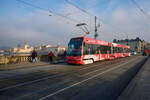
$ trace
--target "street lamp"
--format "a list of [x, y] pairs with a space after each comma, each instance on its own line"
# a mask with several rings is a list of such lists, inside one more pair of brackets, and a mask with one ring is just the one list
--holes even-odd
[[[75, 25], [80, 28], [82, 31], [86, 33], [85, 36], [90, 33], [87, 28], [86, 25], [88, 24], [84, 23], [80, 23], [80, 24]], [[83, 27], [82, 28], [82, 26], [83, 26]]]

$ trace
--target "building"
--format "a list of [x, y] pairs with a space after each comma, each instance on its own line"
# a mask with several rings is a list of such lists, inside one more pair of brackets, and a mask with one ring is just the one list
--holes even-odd
[[31, 55], [31, 53], [34, 49], [38, 54], [39, 55], [48, 55], [51, 50], [54, 54], [54, 55], [58, 56], [56, 55], [60, 55], [64, 54], [64, 51], [66, 51], [66, 47], [60, 46], [45, 45], [43, 43], [41, 46], [33, 47], [30, 46], [26, 43], [25, 42], [23, 47], [20, 45], [19, 45], [16, 47], [11, 48], [8, 53], [11, 55]]
[[19, 45], [16, 47], [11, 48], [10, 51], [11, 54], [29, 54], [33, 51], [33, 47], [30, 46], [26, 43], [25, 42], [23, 47], [20, 45]]
[[23, 47], [24, 48], [20, 47], [22, 46], [18, 47], [18, 53], [31, 53], [33, 51], [33, 47], [29, 46], [26, 42]]
[[0, 56], [3, 56], [4, 54], [4, 50], [0, 50]]
[[54, 46], [56, 47], [51, 47], [47, 50], [50, 52], [50, 51], [54, 52], [55, 55], [63, 55], [66, 50], [66, 47], [60, 46]]
[[63, 55], [66, 50], [66, 47], [60, 46], [45, 46], [45, 48], [42, 48], [36, 52], [38, 52], [38, 54], [44, 55], [48, 55], [51, 50], [53, 52], [55, 56], [62, 55]]
[[137, 53], [143, 52], [146, 47], [147, 43], [143, 40], [141, 40], [138, 36], [136, 39], [132, 39], [118, 40], [114, 39], [113, 42], [116, 43], [122, 44], [125, 45], [129, 45], [130, 46], [132, 51], [139, 52]]
[[13, 47], [13, 49], [12, 47], [10, 51], [13, 53], [17, 53], [18, 52], [18, 48], [17, 47]]

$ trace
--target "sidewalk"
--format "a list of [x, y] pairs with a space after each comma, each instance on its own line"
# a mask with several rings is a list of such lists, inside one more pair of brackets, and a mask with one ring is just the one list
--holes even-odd
[[[40, 66], [50, 65], [50, 63], [48, 62], [34, 62], [36, 63], [28, 62], [21, 62], [23, 63], [12, 64], [0, 65], [0, 71], [12, 70], [16, 69], [20, 69], [33, 67]], [[54, 61], [53, 64], [61, 64], [66, 62], [66, 60], [56, 60], [58, 61]]]
[[51, 63], [47, 62], [34, 62], [36, 63], [28, 62], [22, 62], [24, 63], [12, 64], [0, 65], [0, 71], [12, 70], [16, 69], [20, 69], [33, 67], [40, 66], [48, 65]]
[[132, 81], [131, 81], [127, 87], [120, 96], [118, 100], [150, 100], [150, 59], [149, 57], [147, 61], [142, 68]]

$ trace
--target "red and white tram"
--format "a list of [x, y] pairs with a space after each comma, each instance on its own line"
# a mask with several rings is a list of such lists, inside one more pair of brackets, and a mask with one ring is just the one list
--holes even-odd
[[86, 64], [95, 63], [93, 62], [103, 60], [110, 59], [114, 59], [116, 58], [129, 56], [131, 55], [130, 50], [130, 46], [117, 44], [116, 43], [112, 43], [101, 40], [96, 40], [91, 38], [83, 37], [75, 37], [77, 38], [72, 38], [69, 43], [68, 46], [67, 59], [67, 63], [70, 64]]

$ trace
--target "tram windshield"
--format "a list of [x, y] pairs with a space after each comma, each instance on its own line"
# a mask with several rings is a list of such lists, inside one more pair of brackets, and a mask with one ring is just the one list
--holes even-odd
[[68, 51], [67, 55], [70, 56], [81, 56], [82, 47], [83, 39], [84, 38], [73, 38], [75, 39], [71, 39], [68, 45]]

